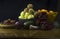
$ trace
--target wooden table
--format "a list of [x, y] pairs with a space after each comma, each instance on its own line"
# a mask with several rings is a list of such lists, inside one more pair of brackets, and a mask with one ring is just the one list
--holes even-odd
[[17, 38], [21, 37], [30, 38], [60, 38], [60, 29], [55, 29], [46, 31], [44, 30], [25, 30], [13, 29], [0, 29], [0, 38]]

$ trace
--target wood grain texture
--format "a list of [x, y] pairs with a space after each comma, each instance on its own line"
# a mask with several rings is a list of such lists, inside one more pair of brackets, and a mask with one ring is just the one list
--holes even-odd
[[0, 38], [11, 38], [18, 37], [16, 38], [21, 37], [32, 38], [30, 37], [35, 38], [56, 38], [60, 37], [60, 29], [55, 29], [46, 31], [44, 30], [24, 30], [12, 29], [0, 29]]

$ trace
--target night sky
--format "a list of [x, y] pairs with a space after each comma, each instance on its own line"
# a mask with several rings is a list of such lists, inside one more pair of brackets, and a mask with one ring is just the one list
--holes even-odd
[[0, 0], [0, 21], [10, 18], [12, 19], [16, 19], [17, 21], [17, 18], [22, 10], [26, 7], [27, 4], [32, 3], [34, 6], [35, 11], [36, 10], [44, 8], [45, 9], [52, 10], [56, 11], [57, 9], [57, 0]]

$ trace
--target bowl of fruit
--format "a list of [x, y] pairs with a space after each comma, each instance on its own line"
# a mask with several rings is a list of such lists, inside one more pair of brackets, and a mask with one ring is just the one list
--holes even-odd
[[15, 20], [7, 19], [9, 20], [4, 20], [4, 21], [0, 23], [0, 27], [3, 28], [9, 28], [7, 27], [11, 28], [16, 26], [15, 22], [17, 21]]
[[32, 21], [34, 19], [34, 15], [27, 13], [26, 12], [24, 16], [23, 14], [18, 17], [20, 23], [22, 23], [22, 26], [25, 22]]

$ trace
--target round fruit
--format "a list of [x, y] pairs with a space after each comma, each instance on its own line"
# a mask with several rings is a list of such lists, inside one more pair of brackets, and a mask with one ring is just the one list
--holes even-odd
[[43, 9], [42, 8], [41, 12], [49, 12], [47, 10]]
[[25, 17], [24, 15], [25, 19], [28, 19], [28, 17], [30, 14], [29, 13], [25, 13]]
[[24, 11], [22, 11], [20, 15], [20, 16], [24, 16]]
[[38, 10], [38, 13], [40, 13], [40, 10]]
[[21, 23], [17, 22], [14, 24], [18, 25]]
[[29, 19], [34, 18], [34, 16], [33, 15], [29, 15], [28, 18]]
[[4, 24], [8, 24], [6, 25], [11, 24], [10, 22], [10, 20], [6, 20], [2, 23]]
[[43, 9], [39, 12], [44, 12], [48, 14], [49, 14], [48, 11], [48, 10]]
[[17, 17], [20, 19], [24, 19], [24, 17], [22, 16]]
[[29, 8], [33, 8], [33, 4], [29, 4], [28, 3], [27, 8], [31, 9]]
[[24, 11], [23, 10], [18, 18], [21, 19], [23, 19], [25, 14], [24, 15]]
[[15, 20], [11, 20], [11, 22], [10, 20], [11, 24], [15, 24]]

